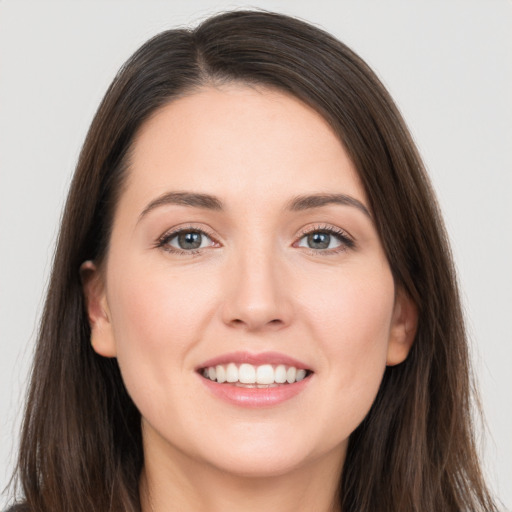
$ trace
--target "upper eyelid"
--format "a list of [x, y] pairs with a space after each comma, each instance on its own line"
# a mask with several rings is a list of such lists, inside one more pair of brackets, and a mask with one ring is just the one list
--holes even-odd
[[302, 237], [309, 234], [316, 232], [327, 232], [339, 235], [340, 236], [344, 236], [354, 241], [354, 237], [346, 230], [337, 226], [326, 224], [320, 225], [315, 225], [303, 228], [299, 232], [297, 236]]
[[[169, 237], [167, 236], [176, 235], [184, 231], [189, 231], [193, 232], [195, 231], [200, 232], [212, 238], [219, 238], [214, 235], [210, 230], [203, 227], [194, 226], [190, 225], [185, 225], [183, 226], [178, 226], [174, 228], [171, 228], [163, 233], [160, 238]], [[325, 231], [341, 234], [344, 234], [351, 238], [351, 235], [344, 229], [340, 228], [336, 226], [328, 225], [314, 225], [312, 226], [303, 228], [298, 232], [296, 236], [303, 236], [310, 233], [318, 231], [318, 232]]]
[[172, 238], [183, 232], [199, 232], [209, 237], [214, 241], [218, 242], [218, 238], [213, 234], [212, 230], [201, 227], [189, 225], [182, 225], [184, 226], [179, 226], [169, 229], [162, 234], [158, 239], [160, 241]]

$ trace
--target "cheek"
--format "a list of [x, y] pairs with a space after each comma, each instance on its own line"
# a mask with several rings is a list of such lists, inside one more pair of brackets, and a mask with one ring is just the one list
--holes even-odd
[[127, 387], [134, 400], [141, 409], [154, 400], [167, 400], [172, 403], [171, 396], [158, 396], [158, 390], [169, 390], [191, 370], [187, 356], [195, 345], [200, 341], [203, 322], [209, 317], [208, 313], [211, 309], [211, 300], [208, 287], [202, 287], [186, 278], [184, 273], [165, 272], [156, 266], [130, 264], [130, 272], [122, 272], [121, 268], [111, 273], [108, 294], [118, 361]]
[[321, 294], [312, 290], [308, 295], [310, 325], [313, 330], [312, 336], [318, 341], [318, 349], [322, 354], [323, 366], [319, 369], [328, 381], [329, 394], [324, 403], [326, 410], [331, 408], [331, 414], [335, 416], [332, 425], [343, 425], [346, 430], [345, 434], [349, 435], [364, 418], [372, 405], [380, 385], [386, 364], [387, 350], [394, 303], [394, 284], [390, 271], [358, 275], [355, 271], [329, 281]]
[[393, 307], [393, 287], [391, 282], [389, 287], [382, 283], [370, 282], [358, 282], [356, 286], [351, 283], [345, 283], [343, 290], [337, 296], [337, 300], [333, 299], [333, 306], [330, 311], [335, 329], [331, 332], [332, 350], [343, 355], [351, 354], [351, 360], [371, 362], [375, 358], [385, 360]]
[[302, 301], [313, 326], [319, 332], [317, 336], [319, 340], [323, 340], [329, 352], [342, 353], [348, 351], [354, 354], [380, 352], [386, 348], [389, 335], [394, 304], [394, 281], [388, 268], [379, 266], [375, 270], [371, 268], [348, 268], [344, 271], [315, 281], [302, 294]]
[[197, 338], [204, 315], [200, 312], [211, 302], [208, 287], [199, 287], [198, 283], [190, 281], [184, 274], [161, 271], [157, 268], [148, 268], [147, 264], [140, 269], [130, 272], [129, 277], [114, 276], [109, 292], [116, 342], [120, 351], [130, 348], [148, 349], [145, 354], [154, 354], [156, 358], [160, 352], [168, 350], [175, 354], [188, 347]]
[[179, 416], [187, 417], [187, 408], [192, 407], [194, 396], [188, 396], [192, 365], [188, 356], [201, 338], [202, 325], [212, 308], [209, 287], [199, 287], [199, 282], [193, 282], [183, 272], [174, 274], [155, 265], [126, 263], [130, 270], [126, 272], [120, 267], [110, 273], [108, 295], [118, 362], [126, 388], [143, 416], [149, 418], [157, 424], [167, 425], [171, 416], [177, 424]]

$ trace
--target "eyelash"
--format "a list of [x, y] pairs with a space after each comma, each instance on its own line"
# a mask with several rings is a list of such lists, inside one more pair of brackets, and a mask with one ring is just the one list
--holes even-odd
[[[336, 237], [342, 244], [338, 247], [330, 249], [314, 249], [305, 247], [301, 247], [312, 255], [330, 255], [340, 253], [355, 247], [355, 241], [343, 230], [334, 226], [324, 225], [317, 225], [310, 228], [304, 229], [298, 236], [297, 241], [293, 243], [294, 248], [299, 246], [295, 245], [305, 237], [314, 233], [324, 233]], [[219, 243], [212, 234], [203, 228], [199, 228], [194, 226], [184, 226], [165, 233], [156, 241], [155, 246], [173, 254], [193, 256], [198, 254], [205, 248], [201, 248], [186, 250], [178, 249], [169, 245], [170, 241], [180, 234], [189, 232], [198, 233], [207, 237], [215, 244]]]
[[170, 246], [169, 242], [174, 238], [180, 234], [190, 232], [195, 233], [199, 233], [209, 238], [214, 244], [218, 244], [214, 236], [206, 229], [193, 226], [186, 226], [177, 228], [169, 232], [164, 233], [156, 242], [155, 246], [162, 249], [167, 252], [174, 254], [190, 256], [198, 255], [203, 248], [183, 250]]
[[355, 248], [355, 242], [345, 231], [337, 227], [329, 225], [316, 225], [305, 229], [299, 234], [297, 242], [294, 242], [294, 246], [306, 236], [316, 233], [324, 233], [333, 236], [339, 240], [341, 244], [341, 246], [330, 249], [315, 249], [304, 247], [302, 248], [311, 254], [318, 255], [327, 256], [340, 253]]

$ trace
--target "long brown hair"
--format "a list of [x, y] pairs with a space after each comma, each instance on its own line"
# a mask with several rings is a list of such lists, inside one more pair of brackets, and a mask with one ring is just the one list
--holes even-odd
[[379, 393], [367, 417], [351, 436], [338, 493], [342, 512], [407, 511], [492, 511], [497, 510], [481, 478], [471, 424], [471, 386], [466, 338], [454, 270], [443, 224], [429, 181], [408, 131], [391, 98], [370, 68], [345, 45], [321, 30], [296, 19], [269, 12], [236, 11], [211, 17], [193, 30], [180, 29], [163, 32], [143, 45], [120, 70], [102, 101], [84, 143], [65, 208], [35, 356], [21, 439], [17, 475], [28, 510], [40, 512], [140, 511], [138, 483], [143, 461], [139, 412], [126, 392], [116, 360], [99, 357], [90, 347], [90, 333], [79, 276], [80, 265], [88, 258], [100, 262], [107, 252], [114, 210], [128, 169], [131, 144], [144, 121], [163, 105], [206, 84], [236, 81], [266, 86], [290, 93], [314, 108], [329, 122], [353, 160], [365, 188], [378, 231], [396, 283], [409, 294], [419, 309], [419, 329], [412, 349], [405, 363], [386, 369]]

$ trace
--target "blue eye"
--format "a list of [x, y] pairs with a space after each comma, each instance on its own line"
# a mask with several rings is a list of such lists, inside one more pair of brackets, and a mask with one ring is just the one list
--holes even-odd
[[299, 246], [303, 247], [307, 247], [313, 249], [328, 249], [338, 247], [342, 243], [334, 237], [332, 237], [329, 233], [321, 232], [315, 232], [307, 235], [302, 238], [299, 242]]
[[351, 248], [354, 246], [354, 242], [342, 231], [340, 231], [330, 228], [328, 229], [318, 229], [305, 234], [298, 241], [297, 246], [320, 251], [326, 251], [347, 248]]
[[[193, 254], [202, 249], [219, 245], [210, 236], [201, 229], [193, 228], [184, 228], [163, 235], [156, 245], [171, 253]], [[303, 247], [314, 251], [323, 252], [327, 254], [342, 251], [349, 248], [353, 248], [355, 244], [352, 239], [347, 236], [344, 231], [328, 227], [330, 228], [318, 228], [312, 231], [304, 233], [294, 245], [296, 247]]]
[[174, 232], [167, 235], [159, 242], [159, 246], [164, 248], [172, 252], [192, 252], [203, 248], [212, 246], [214, 242], [207, 234], [200, 230], [187, 229]]

